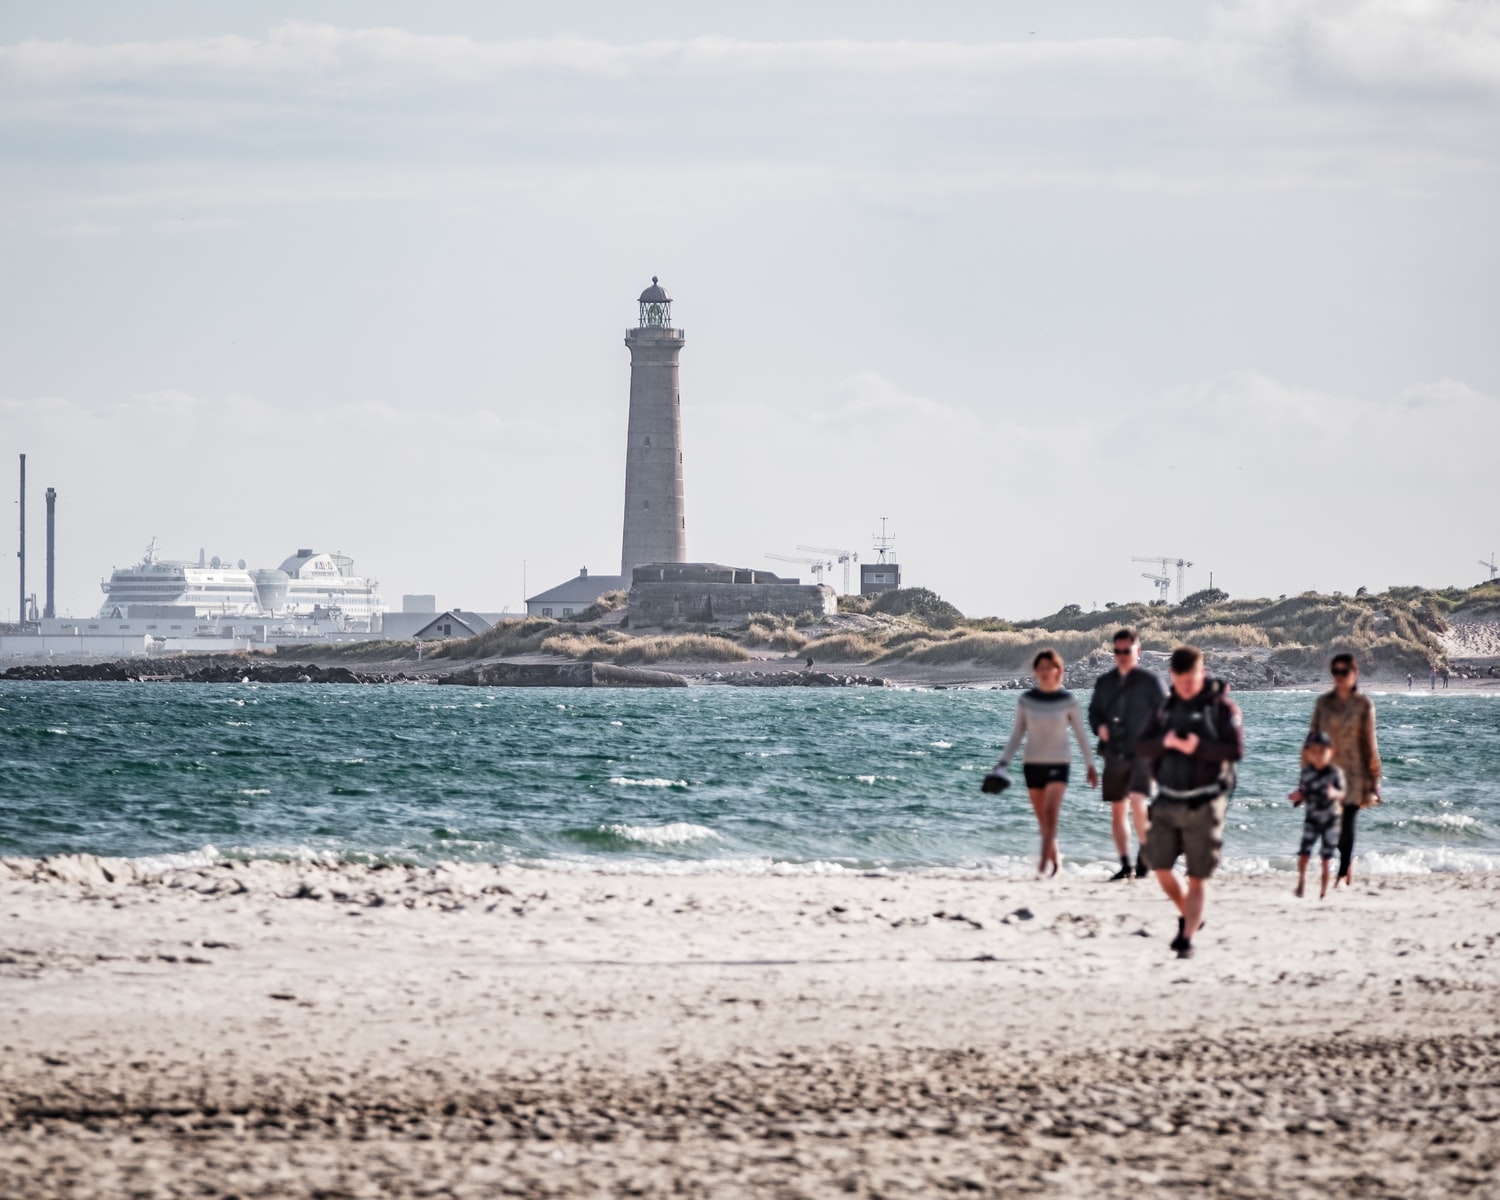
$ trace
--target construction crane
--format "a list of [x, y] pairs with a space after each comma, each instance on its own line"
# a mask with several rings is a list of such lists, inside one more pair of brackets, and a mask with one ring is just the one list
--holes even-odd
[[812, 572], [818, 584], [822, 585], [824, 572], [832, 569], [833, 563], [820, 558], [813, 558], [782, 555], [768, 552], [764, 556], [765, 558], [782, 562], [788, 562], [807, 566]]
[[1142, 573], [1141, 577], [1150, 580], [1157, 587], [1158, 594], [1156, 602], [1165, 605], [1169, 602], [1171, 582], [1171, 577], [1167, 575], [1157, 575], [1150, 573]]
[[1492, 551], [1491, 559], [1487, 562], [1480, 560], [1479, 565], [1486, 568], [1489, 572], [1489, 576], [1491, 583], [1500, 577], [1500, 566], [1497, 566], [1495, 555]]
[[[1159, 556], [1142, 557], [1133, 555], [1132, 561], [1142, 563], [1158, 563], [1162, 574], [1167, 574], [1171, 567], [1176, 566], [1176, 576], [1177, 603], [1181, 603], [1185, 593], [1185, 569], [1191, 567], [1195, 564], [1181, 557]], [[1161, 599], [1165, 601], [1169, 598], [1164, 590]]]
[[851, 563], [858, 563], [858, 554], [853, 550], [798, 545], [796, 549], [827, 555], [843, 565], [843, 591], [846, 595], [850, 593], [851, 577]]

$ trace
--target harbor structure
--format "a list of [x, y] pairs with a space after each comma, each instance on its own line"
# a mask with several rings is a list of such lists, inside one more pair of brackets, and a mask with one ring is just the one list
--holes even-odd
[[628, 579], [636, 566], [687, 562], [679, 369], [679, 356], [685, 341], [684, 331], [672, 326], [672, 297], [653, 275], [651, 285], [639, 295], [639, 325], [626, 331], [625, 340], [631, 359], [621, 575]]

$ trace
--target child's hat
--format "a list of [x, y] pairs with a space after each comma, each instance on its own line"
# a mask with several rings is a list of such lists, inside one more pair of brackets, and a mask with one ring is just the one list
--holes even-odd
[[1307, 736], [1305, 743], [1306, 746], [1332, 746], [1332, 740], [1327, 732], [1320, 730], [1313, 730]]

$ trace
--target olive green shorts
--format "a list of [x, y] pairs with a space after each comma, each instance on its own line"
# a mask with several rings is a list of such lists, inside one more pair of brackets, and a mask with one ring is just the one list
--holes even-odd
[[1152, 869], [1172, 869], [1180, 853], [1185, 857], [1188, 876], [1206, 880], [1213, 875], [1220, 861], [1228, 799], [1222, 796], [1195, 806], [1158, 796], [1151, 805], [1144, 857]]

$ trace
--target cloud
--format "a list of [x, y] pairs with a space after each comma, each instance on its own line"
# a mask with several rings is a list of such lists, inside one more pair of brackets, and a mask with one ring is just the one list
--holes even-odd
[[211, 75], [287, 82], [297, 78], [432, 81], [469, 86], [516, 74], [557, 72], [615, 79], [665, 72], [900, 74], [989, 74], [1076, 65], [1097, 69], [1121, 66], [1154, 74], [1185, 64], [1190, 52], [1183, 42], [1161, 38], [976, 43], [834, 39], [795, 41], [753, 41], [715, 37], [623, 43], [569, 36], [508, 41], [484, 41], [461, 35], [426, 35], [395, 28], [351, 29], [294, 21], [273, 28], [264, 39], [230, 36], [95, 45], [73, 41], [26, 40], [0, 49], [0, 78], [31, 85], [134, 80], [171, 75]]
[[1267, 73], [1284, 71], [1305, 85], [1351, 87], [1382, 92], [1405, 89], [1495, 97], [1500, 94], [1500, 6], [1472, 0], [1240, 0], [1219, 9], [1214, 34], [1221, 43], [1241, 47]]
[[830, 406], [815, 413], [813, 419], [821, 425], [842, 429], [881, 424], [894, 425], [901, 433], [911, 426], [925, 428], [935, 424], [950, 429], [961, 421], [967, 422], [967, 415], [929, 397], [908, 392], [876, 371], [865, 370], [849, 375], [835, 384], [831, 391]]
[[241, 227], [241, 221], [235, 218], [222, 216], [212, 217], [184, 217], [157, 222], [154, 227], [157, 231], [172, 234], [186, 234], [202, 232], [217, 232], [233, 230]]
[[80, 219], [52, 229], [53, 236], [72, 239], [88, 239], [105, 237], [118, 232], [116, 228], [85, 219]]

